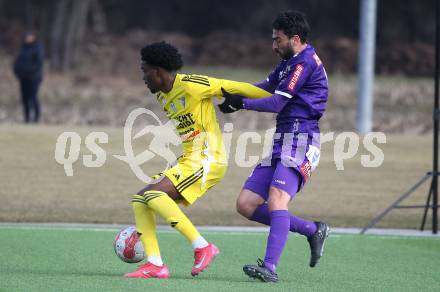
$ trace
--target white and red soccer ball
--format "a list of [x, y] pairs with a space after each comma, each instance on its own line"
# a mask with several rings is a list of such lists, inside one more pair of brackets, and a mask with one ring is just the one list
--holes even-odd
[[144, 249], [143, 245], [139, 238], [139, 236], [134, 226], [130, 226], [122, 229], [116, 236], [114, 242], [114, 249], [117, 256], [123, 261], [129, 263], [136, 263], [141, 261], [145, 258]]

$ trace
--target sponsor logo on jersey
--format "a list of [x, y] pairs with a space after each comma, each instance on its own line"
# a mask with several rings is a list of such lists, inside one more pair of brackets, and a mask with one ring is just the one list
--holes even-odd
[[298, 81], [304, 70], [304, 67], [300, 64], [298, 64], [295, 68], [295, 69], [289, 82], [288, 87], [288, 88], [292, 92], [295, 87]]
[[194, 130], [196, 131], [192, 131], [183, 135], [181, 135], [181, 139], [183, 142], [187, 142], [190, 141], [200, 134], [200, 130]]
[[307, 181], [311, 175], [311, 169], [312, 169], [310, 161], [306, 159], [303, 164], [299, 167], [299, 169], [304, 179], [304, 182], [308, 182]]
[[179, 123], [176, 128], [177, 130], [194, 125], [195, 123], [194, 119], [193, 118], [193, 114], [191, 113], [186, 113], [188, 114], [181, 115], [176, 117], [176, 119]]

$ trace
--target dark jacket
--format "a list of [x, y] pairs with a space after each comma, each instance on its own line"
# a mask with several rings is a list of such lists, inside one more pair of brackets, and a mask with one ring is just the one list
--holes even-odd
[[42, 45], [38, 41], [30, 44], [24, 44], [20, 50], [19, 54], [14, 64], [14, 72], [18, 79], [42, 79], [43, 69], [44, 54]]

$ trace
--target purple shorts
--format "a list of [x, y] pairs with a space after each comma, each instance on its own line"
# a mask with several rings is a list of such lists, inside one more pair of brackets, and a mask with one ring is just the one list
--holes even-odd
[[274, 159], [273, 163], [268, 166], [257, 165], [246, 181], [243, 188], [258, 194], [267, 201], [269, 194], [269, 188], [272, 186], [283, 190], [289, 194], [293, 198], [298, 191], [303, 187], [304, 183], [303, 175], [295, 168], [286, 166], [280, 159]]

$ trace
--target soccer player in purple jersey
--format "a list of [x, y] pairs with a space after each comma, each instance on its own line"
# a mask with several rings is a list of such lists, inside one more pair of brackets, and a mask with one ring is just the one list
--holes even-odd
[[283, 59], [266, 80], [256, 85], [274, 94], [272, 96], [260, 99], [250, 99], [224, 91], [225, 102], [218, 106], [223, 113], [230, 113], [241, 109], [277, 113], [276, 128], [271, 156], [257, 165], [245, 183], [237, 201], [237, 211], [250, 220], [271, 226], [270, 227], [264, 261], [258, 260], [257, 265], [246, 265], [242, 268], [247, 275], [265, 282], [278, 282], [276, 268], [290, 231], [304, 235], [308, 240], [311, 251], [310, 266], [314, 267], [322, 256], [325, 240], [330, 232], [326, 223], [309, 221], [293, 215], [288, 211], [288, 204], [304, 185], [318, 164], [320, 153], [319, 132], [319, 120], [324, 112], [328, 94], [328, 82], [325, 70], [313, 47], [306, 43], [309, 26], [303, 14], [297, 11], [289, 11], [279, 14], [273, 24], [273, 50]]

